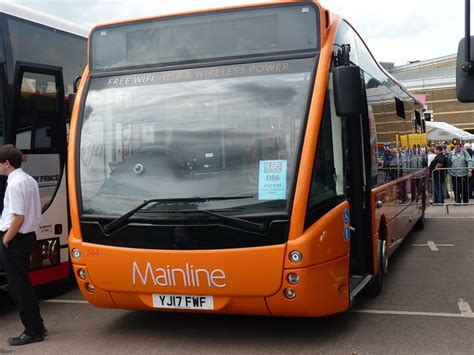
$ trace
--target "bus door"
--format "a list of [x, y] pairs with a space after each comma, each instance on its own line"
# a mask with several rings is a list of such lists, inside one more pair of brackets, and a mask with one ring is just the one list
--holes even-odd
[[[346, 194], [350, 202], [351, 228], [352, 226], [351, 237], [350, 270], [350, 275], [356, 275], [361, 282], [372, 270], [369, 263], [371, 255], [371, 217], [370, 194], [371, 185], [370, 134], [366, 98], [363, 94], [365, 102], [363, 103], [364, 111], [362, 115], [352, 116], [344, 120], [344, 134], [345, 155], [344, 159], [345, 163]], [[357, 284], [357, 278], [351, 281], [351, 288]], [[364, 76], [362, 70], [360, 75]]]
[[67, 142], [66, 131], [66, 116], [62, 69], [57, 67], [19, 63], [16, 67], [8, 129], [8, 143], [14, 144], [23, 152], [24, 156], [22, 167], [25, 172], [32, 176], [38, 181], [42, 210], [42, 218], [37, 236], [38, 242], [37, 249], [33, 256], [32, 269], [54, 266], [68, 259], [67, 249], [68, 215], [65, 164]]

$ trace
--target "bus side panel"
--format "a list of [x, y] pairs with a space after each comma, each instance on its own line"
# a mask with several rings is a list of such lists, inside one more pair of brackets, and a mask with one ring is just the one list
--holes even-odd
[[372, 222], [372, 256], [374, 268], [372, 273], [375, 275], [379, 272], [378, 241], [380, 238], [380, 232], [382, 227], [381, 225], [382, 221], [383, 213], [382, 209], [376, 207], [376, 202], [378, 199], [377, 194], [372, 191], [371, 195], [372, 217], [373, 215]]
[[267, 298], [267, 304], [272, 316], [323, 316], [341, 312], [347, 310], [349, 306], [348, 273], [349, 267], [349, 255], [337, 259], [323, 264], [301, 269], [286, 270], [285, 275], [285, 281], [289, 272], [297, 272], [300, 276], [300, 281], [297, 285], [291, 286], [296, 292], [296, 297], [292, 299], [285, 298], [282, 291], [273, 296]]
[[302, 234], [299, 238], [289, 241], [287, 247], [287, 256], [285, 259], [285, 269], [290, 269], [295, 267], [295, 264], [290, 261], [288, 254], [293, 250], [299, 250], [303, 255], [302, 263], [296, 265], [300, 268], [323, 263], [348, 255], [350, 250], [350, 243], [348, 231], [350, 220], [345, 221], [344, 214], [349, 212], [349, 203], [345, 201], [320, 218]]
[[62, 262], [61, 264], [48, 268], [37, 270], [32, 271], [29, 273], [31, 281], [34, 286], [52, 282], [66, 279], [69, 274], [69, 262]]
[[[61, 278], [67, 278], [69, 273], [67, 268], [60, 266], [63, 262], [67, 265], [69, 258], [67, 251], [68, 235], [69, 226], [68, 217], [66, 179], [65, 174], [61, 174], [61, 170], [59, 154], [28, 154], [26, 162], [21, 167], [38, 181], [41, 203], [43, 209], [39, 227], [36, 233], [37, 237], [36, 245], [31, 258], [30, 269], [34, 270], [33, 283], [38, 284], [56, 281]], [[51, 277], [47, 276], [50, 271]]]
[[[305, 231], [301, 237], [288, 242], [285, 260], [285, 270], [282, 287], [276, 295], [267, 298], [267, 304], [272, 315], [285, 316], [321, 316], [336, 313], [346, 310], [349, 305], [349, 269], [350, 235], [349, 203], [345, 201], [320, 218], [317, 222]], [[302, 262], [298, 264], [291, 263], [287, 254], [296, 249], [301, 252], [303, 256]], [[288, 273], [297, 273], [300, 277], [300, 281], [295, 285], [288, 283]], [[293, 299], [289, 299], [284, 296], [284, 291], [287, 287], [295, 290], [297, 296]]]
[[[410, 187], [413, 180], [413, 174], [408, 175], [373, 191], [372, 197], [374, 207], [377, 200], [382, 202], [382, 207], [375, 210], [375, 214], [373, 229], [377, 234], [381, 228], [380, 223], [383, 215], [386, 223], [386, 236], [388, 247], [388, 255], [390, 256], [411, 230], [421, 214], [421, 206], [422, 200], [413, 195]], [[377, 242], [378, 238], [373, 238], [374, 265], [378, 265], [377, 259]]]

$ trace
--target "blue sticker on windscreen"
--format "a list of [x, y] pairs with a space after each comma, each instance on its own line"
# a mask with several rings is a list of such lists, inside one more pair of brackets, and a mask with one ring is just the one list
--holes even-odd
[[259, 183], [258, 200], [277, 200], [286, 199], [286, 184], [287, 160], [265, 160], [259, 162]]

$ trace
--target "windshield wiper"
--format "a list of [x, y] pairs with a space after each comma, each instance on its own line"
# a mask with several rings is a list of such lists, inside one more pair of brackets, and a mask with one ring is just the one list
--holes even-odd
[[231, 217], [220, 214], [213, 211], [207, 210], [168, 210], [165, 212], [170, 213], [186, 214], [199, 213], [206, 214], [215, 217], [220, 221], [225, 221], [227, 225], [229, 225], [244, 231], [254, 233], [261, 235], [265, 235], [268, 228], [268, 225], [261, 223], [257, 223], [235, 217]]
[[203, 203], [209, 201], [229, 200], [234, 199], [241, 199], [252, 198], [255, 196], [249, 195], [251, 196], [223, 197], [202, 197], [182, 198], [160, 199], [152, 199], [146, 200], [142, 203], [128, 212], [120, 216], [104, 226], [103, 230], [105, 234], [109, 234], [114, 231], [125, 225], [132, 216], [146, 206], [152, 203], [156, 203], [160, 205], [164, 205], [168, 203], [190, 202]]

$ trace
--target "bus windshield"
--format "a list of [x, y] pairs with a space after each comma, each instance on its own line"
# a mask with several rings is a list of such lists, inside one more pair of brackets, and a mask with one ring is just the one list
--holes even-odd
[[[286, 212], [293, 187], [311, 85], [316, 60], [312, 58], [262, 62], [224, 66], [91, 78], [83, 113], [80, 141], [79, 184], [82, 196], [82, 210], [84, 214], [105, 215], [120, 215], [148, 199], [189, 199], [221, 196], [232, 198], [214, 199], [195, 204], [191, 208], [235, 211], [240, 214]], [[152, 212], [153, 204], [144, 212]], [[161, 205], [158, 212], [167, 211]], [[173, 204], [169, 210], [180, 208]]]

